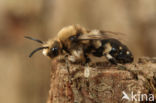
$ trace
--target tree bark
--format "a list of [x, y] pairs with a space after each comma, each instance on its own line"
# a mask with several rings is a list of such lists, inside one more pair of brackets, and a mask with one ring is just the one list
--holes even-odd
[[[47, 103], [134, 103], [143, 103], [147, 101], [151, 103], [156, 103], [152, 100], [156, 97], [156, 58], [149, 58], [143, 57], [145, 58], [140, 58], [137, 63], [128, 64], [122, 65], [111, 65], [104, 63], [93, 65], [89, 67], [76, 64], [70, 64], [62, 63], [54, 61], [52, 63], [51, 77], [51, 81], [49, 93], [49, 97]], [[143, 99], [141, 94], [146, 94], [148, 98], [144, 97]], [[129, 99], [125, 98], [121, 98], [126, 95], [124, 93], [129, 97]], [[69, 65], [69, 71], [71, 72], [68, 72], [67, 68]], [[151, 98], [151, 93], [155, 97]], [[133, 96], [136, 94], [135, 98], [131, 96], [133, 95]]]

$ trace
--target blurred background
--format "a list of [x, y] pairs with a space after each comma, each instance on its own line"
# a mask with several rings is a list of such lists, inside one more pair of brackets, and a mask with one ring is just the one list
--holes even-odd
[[0, 103], [43, 103], [47, 100], [50, 81], [51, 60], [41, 54], [41, 52], [36, 53], [32, 58], [28, 58], [29, 53], [35, 48], [40, 46], [40, 44], [23, 38], [25, 34], [45, 41], [57, 35], [57, 33], [62, 27], [73, 24], [79, 24], [89, 29], [96, 29], [107, 30], [116, 32], [120, 32], [126, 34], [123, 38], [128, 46], [131, 50], [135, 56], [135, 61], [139, 57], [143, 56], [147, 56], [152, 57], [156, 56], [156, 16], [156, 0], [0, 0]]

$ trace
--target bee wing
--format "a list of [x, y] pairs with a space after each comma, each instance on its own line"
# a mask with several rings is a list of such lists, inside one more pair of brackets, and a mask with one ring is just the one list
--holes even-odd
[[79, 40], [100, 40], [109, 38], [111, 38], [105, 35], [93, 34], [85, 34], [78, 37]]
[[86, 34], [84, 34], [78, 37], [80, 38], [77, 39], [82, 40], [100, 40], [104, 39], [113, 38], [120, 39], [121, 34], [124, 35], [121, 33], [114, 32], [108, 31], [95, 31], [97, 32], [93, 31], [94, 32], [91, 31], [90, 33]]
[[109, 35], [116, 36], [122, 36], [126, 34], [119, 32], [108, 31], [104, 31], [100, 30], [100, 33], [104, 35], [108, 35], [111, 36]]

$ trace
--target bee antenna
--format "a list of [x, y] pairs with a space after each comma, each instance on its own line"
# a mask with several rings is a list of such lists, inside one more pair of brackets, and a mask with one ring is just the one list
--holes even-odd
[[44, 49], [48, 49], [50, 47], [40, 47], [36, 49], [31, 52], [29, 56], [30, 58], [34, 55], [33, 54], [40, 50]]
[[24, 38], [35, 41], [39, 43], [43, 44], [43, 41], [33, 38], [28, 36], [24, 36]]

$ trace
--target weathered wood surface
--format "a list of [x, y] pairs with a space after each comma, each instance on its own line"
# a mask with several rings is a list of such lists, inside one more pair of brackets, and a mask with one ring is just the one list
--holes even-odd
[[[51, 84], [50, 86], [48, 102], [46, 103], [132, 103], [135, 101], [124, 99], [122, 99], [124, 91], [129, 97], [133, 91], [134, 94], [152, 94], [156, 96], [156, 59], [154, 58], [140, 58], [137, 63], [122, 65], [114, 66], [116, 65], [99, 65], [91, 67], [89, 67], [89, 73], [89, 77], [85, 77], [84, 73], [84, 67], [85, 69], [88, 67], [74, 64], [69, 64], [70, 74], [67, 72], [66, 65], [63, 63], [59, 63], [55, 61], [52, 62], [51, 80]], [[136, 102], [139, 102], [137, 103], [144, 102], [142, 100]]]

